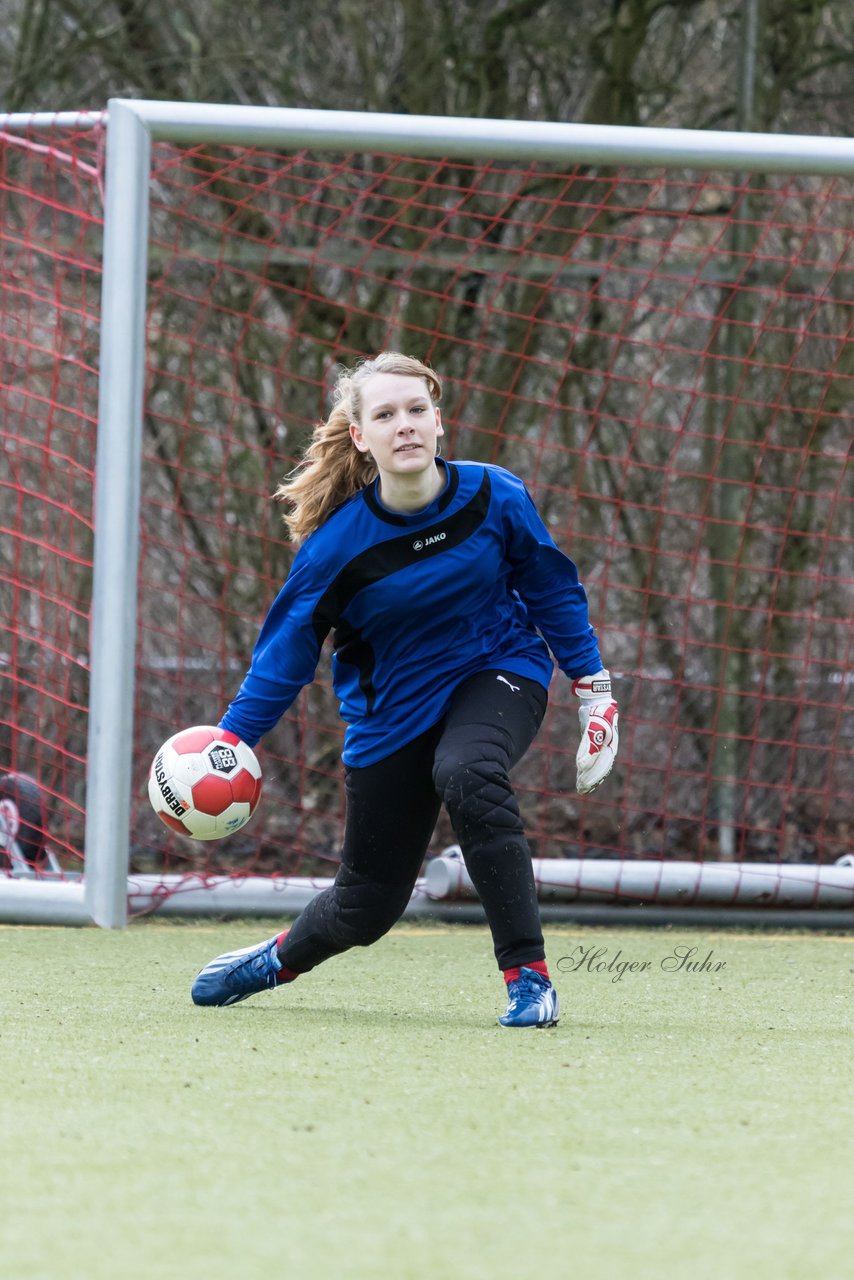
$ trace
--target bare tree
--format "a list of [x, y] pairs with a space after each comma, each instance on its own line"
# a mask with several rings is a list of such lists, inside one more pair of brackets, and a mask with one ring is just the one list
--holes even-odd
[[[656, 211], [634, 212], [617, 175], [493, 166], [487, 182], [475, 166], [359, 157], [339, 187], [312, 171], [310, 157], [260, 158], [244, 172], [242, 156], [211, 151], [193, 157], [198, 219], [176, 251], [174, 194], [155, 165], [146, 433], [150, 578], [181, 587], [171, 548], [181, 544], [193, 562], [191, 593], [184, 592], [185, 672], [210, 658], [204, 623], [212, 604], [226, 605], [220, 647], [232, 665], [247, 653], [256, 620], [287, 560], [270, 506], [258, 507], [322, 410], [330, 357], [370, 351], [398, 336], [419, 342], [458, 390], [454, 412], [458, 452], [538, 471], [547, 517], [569, 536], [582, 510], [590, 572], [596, 591], [595, 539], [613, 549], [613, 571], [644, 588], [624, 603], [620, 621], [650, 634], [643, 661], [672, 677], [680, 702], [671, 708], [698, 768], [709, 768], [707, 725], [744, 765], [754, 712], [731, 693], [748, 685], [773, 691], [782, 717], [795, 679], [784, 656], [770, 670], [751, 651], [750, 618], [767, 606], [766, 650], [785, 654], [799, 609], [806, 538], [781, 528], [750, 484], [758, 444], [785, 365], [794, 404], [809, 404], [807, 361], [802, 372], [784, 333], [809, 323], [813, 367], [836, 360], [822, 406], [774, 426], [780, 432], [811, 431], [808, 474], [787, 472], [784, 448], [765, 463], [792, 497], [788, 528], [797, 532], [816, 522], [823, 448], [834, 446], [851, 354], [834, 355], [842, 302], [826, 296], [824, 330], [810, 311], [819, 276], [829, 282], [832, 264], [816, 258], [787, 293], [785, 315], [754, 373], [755, 320], [752, 213], [765, 196], [761, 180], [710, 195], [693, 223], [697, 247], [715, 219], [738, 228], [716, 277], [696, 283], [689, 308], [680, 302], [678, 275], [661, 280], [644, 246], [659, 234]], [[369, 14], [354, 0], [243, 0], [238, 23], [225, 0], [0, 0], [0, 68], [8, 111], [101, 107], [114, 95], [426, 114], [721, 128], [740, 126], [738, 56], [744, 42], [740, 0], [418, 0], [377, 0]], [[754, 65], [753, 127], [796, 132], [850, 133], [854, 21], [848, 0], [766, 0]], [[701, 535], [689, 521], [666, 527], [668, 557], [656, 555], [667, 495], [668, 435], [639, 435], [621, 400], [622, 384], [644, 385], [643, 419], [691, 424], [699, 445], [679, 500], [708, 516]], [[669, 350], [665, 318], [684, 305], [695, 349], [706, 351], [701, 397], [679, 412], [660, 387], [679, 380], [679, 353]], [[315, 798], [329, 795], [329, 739], [307, 724], [286, 726], [286, 756], [306, 755], [315, 772]], [[689, 650], [672, 631], [671, 602], [693, 590], [715, 604], [686, 623]], [[622, 237], [633, 270], [648, 279], [642, 299], [631, 296], [631, 274], [607, 273], [609, 248]], [[746, 569], [756, 555], [778, 566], [772, 595], [765, 597]], [[708, 693], [691, 666], [697, 652], [725, 654]], [[777, 230], [781, 260], [801, 256], [810, 230]], [[543, 404], [556, 406], [550, 431], [563, 452], [539, 450]], [[312, 724], [334, 722], [332, 702], [322, 688], [313, 693]], [[180, 683], [187, 717], [202, 713], [204, 686]], [[169, 633], [154, 626], [144, 639], [149, 660], [164, 658]], [[328, 230], [337, 218], [377, 240], [367, 257], [357, 235]], [[271, 174], [262, 199], [241, 199], [266, 164]], [[230, 484], [213, 519], [211, 489], [227, 466]], [[578, 423], [606, 422], [585, 452]], [[769, 745], [761, 765], [769, 772], [783, 765]], [[303, 198], [309, 179], [323, 186], [323, 200]], [[584, 455], [572, 477], [564, 473], [568, 452]], [[631, 472], [623, 463], [632, 450], [643, 467]], [[679, 562], [694, 566], [690, 581], [679, 577]], [[201, 295], [209, 301], [203, 317], [191, 301]], [[649, 475], [662, 487], [650, 501]]]

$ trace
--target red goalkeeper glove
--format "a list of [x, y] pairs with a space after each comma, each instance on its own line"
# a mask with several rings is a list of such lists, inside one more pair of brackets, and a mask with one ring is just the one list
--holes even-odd
[[581, 741], [576, 757], [578, 794], [586, 794], [598, 787], [611, 771], [618, 749], [618, 706], [611, 696], [611, 682], [608, 670], [602, 670], [596, 674], [582, 677], [572, 682], [572, 691], [580, 699], [579, 712]]

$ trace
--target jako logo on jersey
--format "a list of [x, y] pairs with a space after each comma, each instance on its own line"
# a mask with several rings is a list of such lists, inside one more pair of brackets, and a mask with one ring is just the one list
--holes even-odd
[[430, 536], [423, 540], [417, 540], [412, 544], [415, 551], [419, 551], [433, 544], [441, 542], [445, 540], [447, 535], [444, 531], [438, 534]]

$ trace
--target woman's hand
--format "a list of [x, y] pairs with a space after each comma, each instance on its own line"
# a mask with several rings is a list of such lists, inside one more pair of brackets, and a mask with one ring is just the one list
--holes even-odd
[[572, 691], [580, 699], [579, 712], [581, 739], [576, 758], [577, 772], [577, 792], [586, 795], [600, 785], [611, 771], [617, 754], [619, 741], [617, 704], [611, 696], [611, 684], [609, 672], [604, 669], [594, 675], [584, 676], [572, 682]]

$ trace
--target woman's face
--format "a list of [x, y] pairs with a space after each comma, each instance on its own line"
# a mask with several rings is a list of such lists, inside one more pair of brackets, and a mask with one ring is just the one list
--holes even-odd
[[356, 447], [361, 452], [371, 454], [381, 474], [399, 475], [416, 474], [434, 465], [437, 439], [443, 435], [440, 412], [432, 403], [426, 382], [423, 378], [391, 373], [375, 373], [363, 384], [361, 421], [350, 424], [350, 433]]

